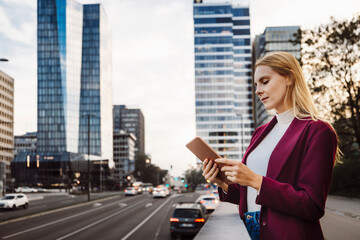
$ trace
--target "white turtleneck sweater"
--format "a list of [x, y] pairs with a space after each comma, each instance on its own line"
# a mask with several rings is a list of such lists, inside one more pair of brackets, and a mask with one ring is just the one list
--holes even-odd
[[[276, 114], [277, 122], [269, 133], [249, 155], [247, 159], [247, 166], [254, 172], [262, 176], [266, 176], [267, 170], [268, 165], [270, 157], [274, 149], [288, 128], [294, 118], [293, 109], [292, 109], [280, 114]], [[251, 187], [247, 187], [247, 203], [249, 212], [260, 211], [261, 206], [255, 203], [257, 195], [257, 190]]]

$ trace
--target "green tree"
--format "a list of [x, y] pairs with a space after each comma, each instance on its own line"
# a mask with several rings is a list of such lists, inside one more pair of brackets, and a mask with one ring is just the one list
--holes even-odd
[[152, 183], [155, 186], [163, 183], [163, 179], [166, 175], [168, 171], [160, 168], [150, 163], [151, 164], [146, 164], [146, 159], [149, 159], [149, 156], [145, 154], [137, 154], [135, 160], [135, 169], [133, 173], [133, 175], [137, 180], [148, 183]]
[[202, 183], [206, 183], [206, 181], [202, 175], [202, 170], [191, 169], [187, 169], [185, 173], [185, 177], [188, 185], [192, 192], [193, 191], [194, 191], [197, 185]]

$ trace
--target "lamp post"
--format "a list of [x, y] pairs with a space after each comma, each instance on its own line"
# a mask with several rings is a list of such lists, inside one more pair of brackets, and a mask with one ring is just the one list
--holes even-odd
[[95, 114], [91, 114], [87, 113], [89, 114], [83, 114], [82, 117], [87, 116], [87, 125], [88, 147], [88, 153], [87, 170], [87, 178], [88, 184], [87, 189], [88, 201], [90, 201], [90, 186], [91, 188], [90, 181], [90, 118], [91, 116], [95, 116]]

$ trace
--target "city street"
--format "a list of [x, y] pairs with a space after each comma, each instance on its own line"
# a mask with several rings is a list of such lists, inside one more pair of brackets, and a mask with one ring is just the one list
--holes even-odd
[[200, 193], [184, 194], [175, 194], [171, 195], [166, 198], [155, 199], [150, 195], [145, 193], [131, 197], [118, 196], [108, 199], [101, 200], [88, 204], [83, 204], [70, 209], [68, 208], [47, 214], [5, 224], [0, 223], [0, 235], [1, 239], [38, 239], [56, 239], [60, 240], [65, 239], [149, 239], [170, 239], [169, 228], [169, 220], [173, 210], [174, 206], [177, 202], [194, 202]]

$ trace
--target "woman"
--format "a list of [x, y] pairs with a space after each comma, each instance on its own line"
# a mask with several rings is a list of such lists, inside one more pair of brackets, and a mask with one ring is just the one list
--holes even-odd
[[[339, 156], [336, 133], [330, 124], [320, 117], [315, 107], [300, 66], [295, 57], [286, 52], [274, 52], [258, 60], [255, 66], [254, 82], [256, 87], [256, 93], [263, 103], [267, 110], [275, 109], [276, 115], [270, 122], [256, 129], [242, 161], [223, 159], [217, 159], [213, 161], [205, 160], [203, 164], [203, 176], [219, 186], [219, 195], [221, 200], [239, 205], [240, 216], [243, 220], [252, 239], [324, 239], [319, 220], [324, 214], [325, 203], [330, 185], [335, 156]], [[220, 179], [217, 175], [219, 171], [223, 171], [228, 179]], [[217, 168], [218, 164], [225, 164], [222, 168]]]

